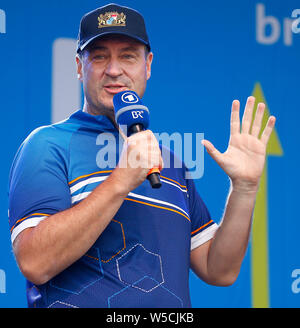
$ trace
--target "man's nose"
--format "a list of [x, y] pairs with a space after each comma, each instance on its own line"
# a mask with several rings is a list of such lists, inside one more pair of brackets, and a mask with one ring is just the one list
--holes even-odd
[[118, 60], [112, 58], [107, 65], [105, 71], [106, 74], [113, 77], [116, 77], [122, 74], [122, 68]]

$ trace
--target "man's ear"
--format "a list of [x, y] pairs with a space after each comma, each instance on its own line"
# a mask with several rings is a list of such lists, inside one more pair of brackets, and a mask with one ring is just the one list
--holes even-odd
[[80, 58], [78, 54], [76, 55], [77, 71], [77, 76], [80, 81], [82, 81], [82, 59]]
[[146, 60], [146, 66], [147, 80], [149, 80], [151, 76], [151, 67], [153, 59], [153, 54], [154, 53], [150, 52], [149, 53]]

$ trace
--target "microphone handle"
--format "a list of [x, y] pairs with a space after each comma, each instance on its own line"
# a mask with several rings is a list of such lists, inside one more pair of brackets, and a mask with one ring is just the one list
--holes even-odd
[[[150, 173], [148, 173], [147, 178], [148, 179], [150, 183], [152, 188], [156, 189], [160, 188], [162, 184], [160, 178], [160, 172], [158, 168], [155, 168], [150, 170]], [[153, 170], [156, 170], [154, 173]]]
[[[147, 176], [147, 178], [149, 181], [151, 185], [151, 187], [156, 189], [160, 188], [162, 184], [160, 180], [160, 172], [158, 168], [154, 168], [150, 170]], [[129, 136], [136, 133], [140, 132], [144, 130], [144, 126], [141, 124], [134, 124], [129, 128], [128, 133]]]

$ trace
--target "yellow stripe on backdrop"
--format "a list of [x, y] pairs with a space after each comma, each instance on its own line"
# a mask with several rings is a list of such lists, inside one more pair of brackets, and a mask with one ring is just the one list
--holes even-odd
[[[284, 154], [275, 128], [268, 142], [265, 167], [261, 178], [259, 190], [257, 196], [253, 217], [253, 225], [252, 232], [251, 249], [252, 299], [252, 307], [257, 308], [266, 308], [270, 306], [269, 279], [268, 233], [268, 155], [282, 156]], [[270, 114], [268, 106], [265, 100], [263, 92], [260, 84], [256, 83], [252, 94], [256, 99], [256, 105], [260, 102], [266, 103], [266, 107], [262, 125], [262, 131]]]

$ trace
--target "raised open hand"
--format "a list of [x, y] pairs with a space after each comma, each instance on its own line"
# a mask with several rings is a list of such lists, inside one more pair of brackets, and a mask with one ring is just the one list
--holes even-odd
[[247, 100], [241, 126], [240, 129], [240, 104], [238, 100], [234, 100], [232, 104], [231, 121], [231, 127], [229, 144], [227, 149], [224, 153], [220, 153], [209, 140], [203, 140], [203, 144], [210, 155], [228, 175], [231, 179], [234, 187], [241, 188], [251, 191], [257, 190], [260, 177], [263, 171], [265, 160], [267, 143], [275, 124], [276, 119], [274, 116], [270, 116], [261, 136], [259, 136], [265, 107], [265, 104], [261, 103], [258, 104], [256, 113], [251, 128], [255, 98], [251, 96]]

